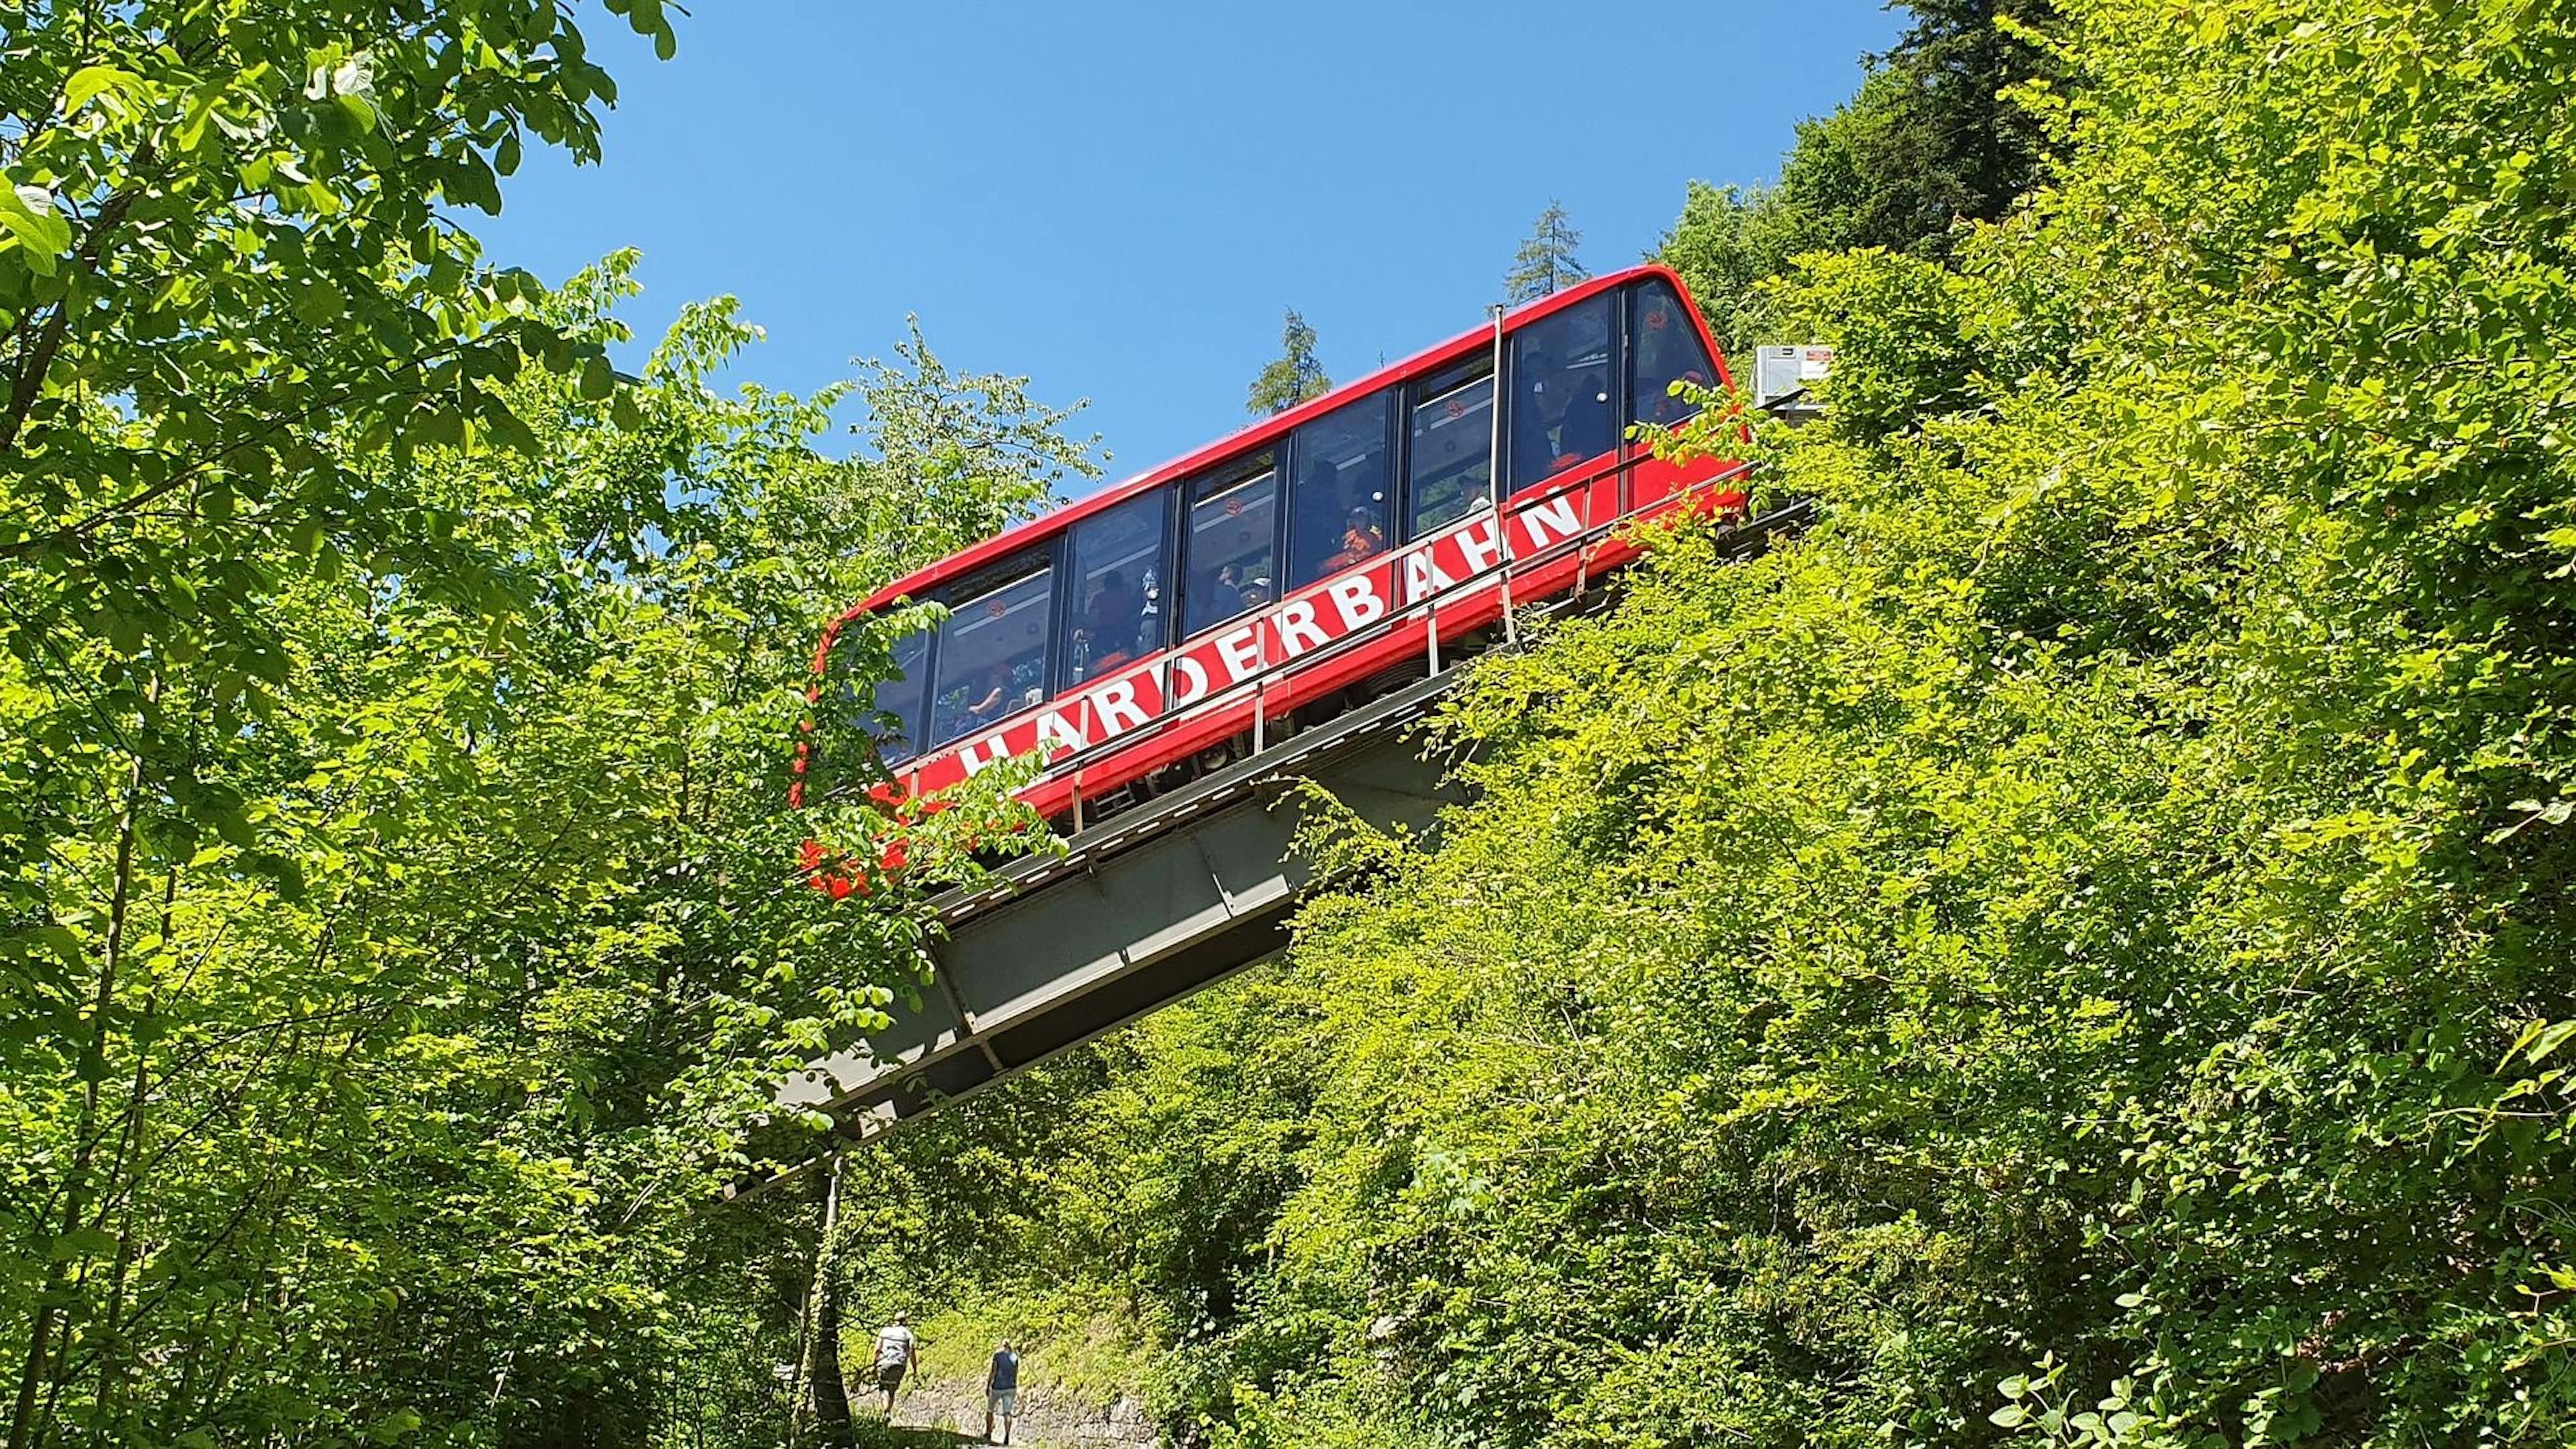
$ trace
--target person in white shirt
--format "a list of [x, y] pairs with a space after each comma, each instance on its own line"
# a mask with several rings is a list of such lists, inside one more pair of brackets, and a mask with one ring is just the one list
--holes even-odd
[[916, 1337], [907, 1325], [906, 1314], [897, 1311], [890, 1324], [879, 1329], [875, 1336], [875, 1365], [876, 1385], [884, 1398], [884, 1414], [890, 1421], [897, 1392], [905, 1373], [918, 1365], [918, 1349]]

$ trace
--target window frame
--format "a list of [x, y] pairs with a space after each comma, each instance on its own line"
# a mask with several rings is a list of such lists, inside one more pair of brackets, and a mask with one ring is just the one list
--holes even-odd
[[[932, 684], [935, 678], [935, 660], [942, 629], [936, 624], [919, 631], [921, 658], [918, 679], [907, 676], [905, 683], [915, 691], [916, 705], [915, 718], [907, 722], [914, 736], [926, 736], [928, 732]], [[929, 753], [933, 747], [916, 738], [910, 738], [908, 751], [898, 758], [887, 759], [881, 746], [878, 752], [880, 761], [890, 770], [898, 770]], [[879, 714], [901, 714], [881, 709], [872, 689], [868, 709]], [[906, 641], [899, 638], [890, 650], [890, 656], [899, 657]]]
[[[1477, 350], [1406, 381], [1395, 425], [1399, 446], [1399, 468], [1395, 482], [1399, 496], [1401, 531], [1390, 547], [1401, 549], [1418, 542], [1429, 534], [1417, 531], [1412, 419], [1417, 410], [1444, 395], [1471, 386], [1480, 366], [1489, 385], [1488, 462], [1487, 494], [1490, 507], [1500, 505], [1497, 483], [1502, 475], [1498, 444], [1504, 430], [1495, 425], [1501, 420], [1503, 359], [1496, 352], [1508, 353], [1508, 347], [1498, 349], [1489, 336]], [[1433, 526], [1434, 531], [1452, 526], [1477, 511], [1472, 507], [1454, 518]], [[1452, 378], [1463, 378], [1445, 387], [1434, 386]]]
[[1179, 506], [1172, 510], [1177, 532], [1176, 600], [1166, 648], [1175, 647], [1228, 626], [1269, 604], [1242, 606], [1214, 621], [1192, 628], [1188, 623], [1199, 568], [1190, 553], [1193, 514], [1200, 505], [1257, 482], [1265, 472], [1273, 478], [1272, 525], [1269, 549], [1276, 604], [1277, 578], [1285, 573], [1286, 482], [1284, 465], [1288, 450], [1282, 438], [1260, 449], [1228, 459], [1178, 480]]
[[1354, 396], [1288, 431], [1279, 450], [1286, 458], [1284, 503], [1277, 510], [1280, 537], [1278, 571], [1282, 577], [1279, 598], [1332, 576], [1330, 572], [1298, 578], [1303, 562], [1293, 557], [1297, 541], [1293, 526], [1303, 494], [1304, 445], [1306, 433], [1352, 410], [1375, 402], [1384, 408], [1378, 444], [1386, 461], [1387, 550], [1395, 549], [1395, 526], [1403, 506], [1405, 456], [1401, 447], [1402, 421], [1407, 415], [1402, 405], [1406, 388], [1403, 384], [1391, 383]]
[[1518, 477], [1518, 408], [1523, 401], [1520, 386], [1520, 337], [1541, 326], [1554, 323], [1586, 307], [1606, 307], [1610, 320], [1605, 332], [1609, 398], [1607, 404], [1614, 434], [1613, 458], [1626, 458], [1624, 380], [1626, 365], [1626, 307], [1622, 295], [1625, 289], [1614, 287], [1506, 328], [1503, 367], [1505, 390], [1499, 395], [1508, 399], [1510, 410], [1502, 416], [1502, 457], [1497, 464], [1497, 499], [1507, 499], [1558, 476], [1553, 470], [1523, 483]]
[[[1048, 606], [1052, 614], [1043, 635], [1039, 688], [1041, 704], [1057, 697], [1061, 654], [1057, 647], [1054, 612], [1059, 606], [1063, 590], [1062, 559], [1070, 532], [1061, 530], [1053, 536], [929, 591], [931, 599], [949, 609], [951, 619], [962, 605], [1011, 586], [1044, 569], [1049, 575]], [[924, 706], [925, 734], [936, 734], [933, 717], [939, 697], [946, 692], [948, 624], [945, 619], [934, 631], [930, 659], [931, 676]], [[972, 730], [924, 745], [914, 758], [948, 748], [972, 734]], [[1012, 710], [1001, 718], [1015, 718], [1023, 710]]]
[[1162, 506], [1158, 529], [1164, 571], [1174, 576], [1168, 585], [1161, 637], [1148, 645], [1140, 643], [1130, 662], [1147, 658], [1170, 648], [1180, 595], [1178, 569], [1173, 566], [1180, 546], [1173, 529], [1175, 487], [1167, 484], [1123, 500], [1064, 527], [1051, 542], [1056, 544], [1058, 557], [1056, 600], [1050, 647], [1048, 698], [1098, 682], [1103, 676], [1096, 673], [1084, 680], [1070, 680], [1071, 637], [1082, 604], [1083, 566], [1075, 536], [1084, 527], [1151, 498]]
[[1700, 331], [1696, 308], [1680, 287], [1665, 277], [1650, 275], [1625, 285], [1620, 310], [1622, 325], [1620, 414], [1622, 434], [1623, 449], [1642, 456], [1651, 450], [1645, 445], [1628, 441], [1625, 430], [1639, 424], [1631, 418], [1639, 403], [1634, 374], [1641, 351], [1636, 345], [1637, 312], [1645, 291], [1658, 285], [1667, 290], [1681, 314], [1680, 322], [1691, 349], [1698, 354], [1712, 388], [1721, 376], [1717, 351]]

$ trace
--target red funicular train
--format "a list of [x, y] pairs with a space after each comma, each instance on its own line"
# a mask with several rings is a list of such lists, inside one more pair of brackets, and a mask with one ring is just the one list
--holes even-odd
[[[1015, 528], [890, 584], [827, 627], [816, 654], [816, 699], [830, 683], [833, 640], [856, 618], [918, 600], [944, 602], [947, 619], [895, 647], [902, 678], [876, 687], [875, 708], [899, 724], [880, 749], [903, 797], [927, 796], [1005, 758], [1042, 750], [1047, 764], [1021, 798], [1061, 826], [1077, 830], [1210, 763], [1254, 750], [1284, 727], [1316, 720], [1489, 634], [1507, 609], [1569, 595], [1636, 553], [1622, 524], [1678, 509], [1741, 510], [1743, 464], [1710, 459], [1679, 465], [1654, 458], [1631, 424], [1672, 425], [1694, 410], [1670, 385], [1731, 381], [1705, 326], [1674, 273], [1641, 266], [1558, 292], [1140, 477]], [[797, 758], [796, 804], [821, 765], [810, 724]]]

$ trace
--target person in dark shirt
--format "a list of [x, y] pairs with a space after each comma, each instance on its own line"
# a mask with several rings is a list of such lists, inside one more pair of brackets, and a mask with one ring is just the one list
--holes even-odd
[[[999, 1345], [990, 1362], [987, 1381], [987, 1419], [984, 1436], [988, 1443], [1009, 1445], [1017, 1409], [1017, 1375], [1020, 1358], [1006, 1340]], [[999, 1426], [999, 1438], [995, 1434], [997, 1421]]]
[[1609, 408], [1605, 380], [1598, 366], [1561, 365], [1544, 353], [1536, 353], [1516, 376], [1520, 392], [1513, 419], [1515, 485], [1527, 486], [1615, 447], [1617, 436]]
[[1137, 639], [1144, 604], [1121, 571], [1113, 569], [1104, 575], [1089, 604], [1085, 626], [1076, 632], [1083, 649], [1080, 677], [1086, 678], [1130, 660]]
[[1600, 366], [1571, 368], [1563, 379], [1565, 392], [1564, 409], [1557, 425], [1556, 444], [1558, 451], [1556, 466], [1563, 467], [1589, 459], [1616, 446], [1617, 431], [1611, 411], [1605, 375]]

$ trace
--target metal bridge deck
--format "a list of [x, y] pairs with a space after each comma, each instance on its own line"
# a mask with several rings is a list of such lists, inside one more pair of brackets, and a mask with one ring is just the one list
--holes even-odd
[[849, 1136], [868, 1136], [945, 1099], [964, 1095], [1268, 956], [1285, 944], [1285, 918], [1310, 874], [1289, 847], [1305, 813], [1289, 796], [1301, 780], [1320, 784], [1374, 826], [1427, 828], [1441, 805], [1464, 800], [1442, 763], [1424, 760], [1409, 732], [1462, 677], [1454, 669], [1415, 682], [1068, 840], [1063, 852], [1012, 860], [977, 890], [951, 892], [931, 903], [946, 932], [917, 1006], [898, 1003], [895, 1022], [864, 1045], [815, 1063], [780, 1091], [780, 1104], [829, 1109]]

